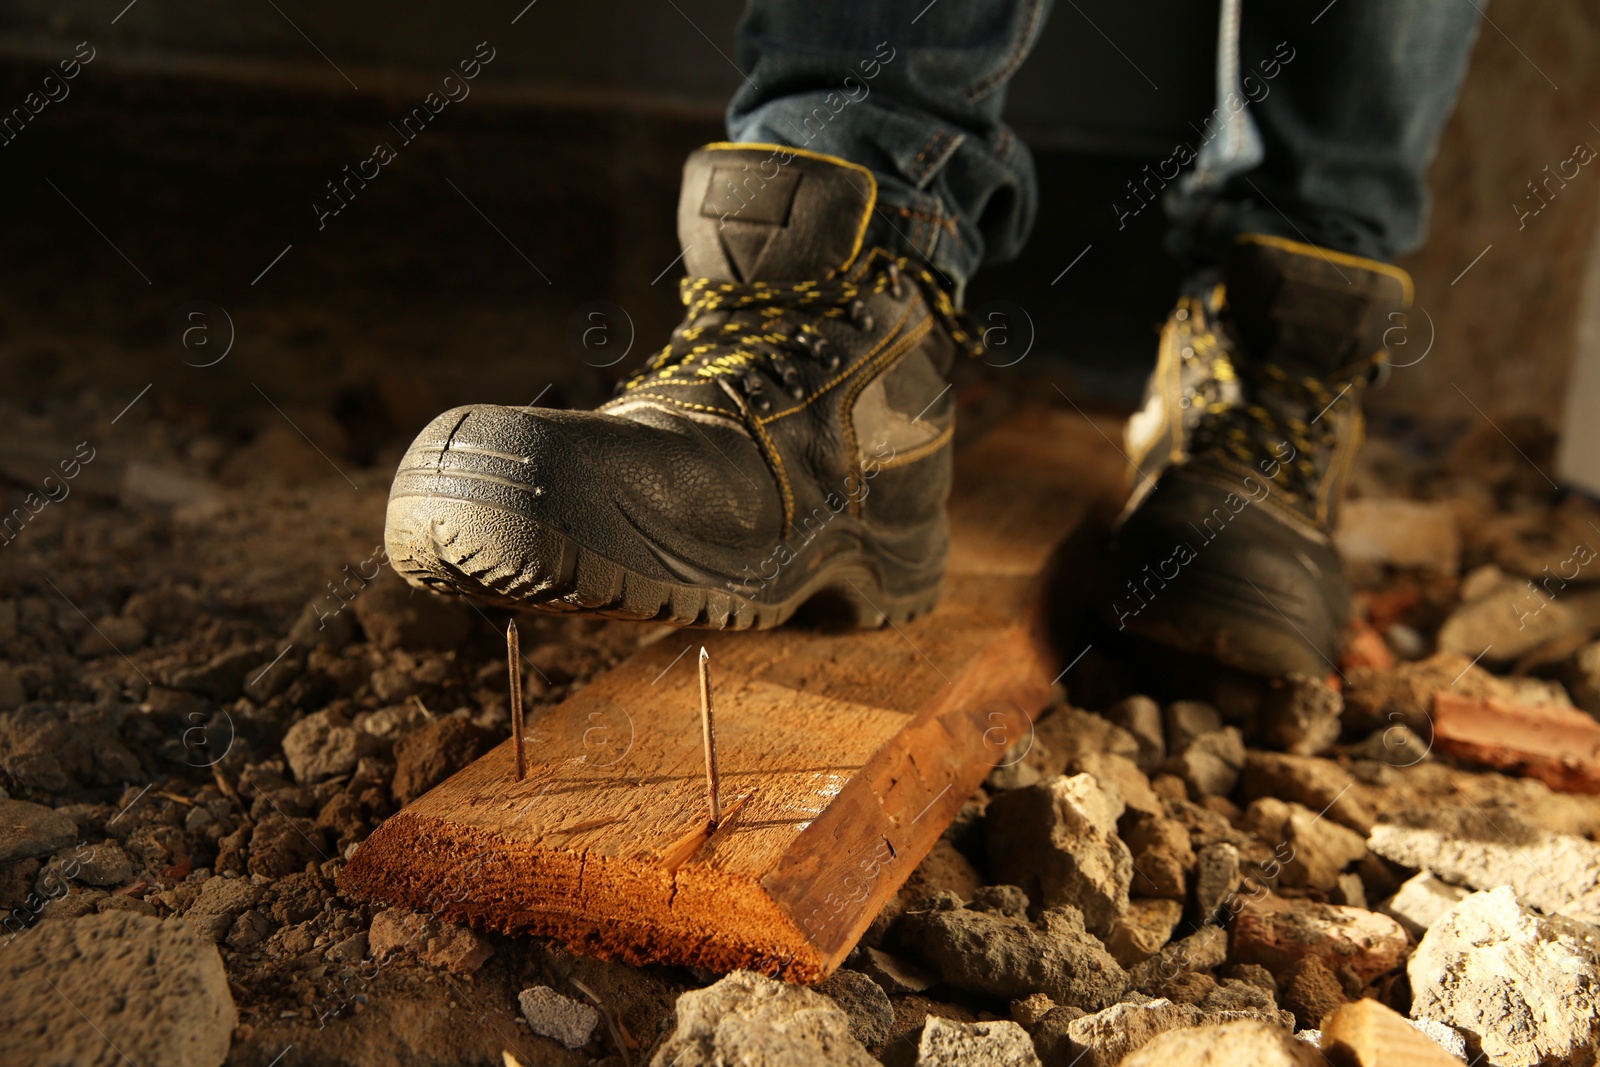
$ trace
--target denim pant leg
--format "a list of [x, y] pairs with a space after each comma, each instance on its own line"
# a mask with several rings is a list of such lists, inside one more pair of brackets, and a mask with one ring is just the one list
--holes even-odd
[[1180, 253], [1200, 262], [1215, 261], [1237, 233], [1260, 231], [1385, 261], [1416, 249], [1425, 237], [1429, 200], [1424, 177], [1462, 83], [1479, 22], [1478, 6], [1473, 3], [1407, 0], [1244, 0], [1238, 52], [1238, 83], [1233, 100], [1218, 101], [1217, 118], [1240, 106], [1259, 134], [1259, 155], [1240, 172], [1196, 175], [1170, 203], [1178, 220], [1173, 244]]
[[881, 195], [867, 241], [931, 264], [959, 292], [981, 262], [1010, 259], [1018, 253], [1033, 223], [1039, 191], [1031, 154], [1000, 118], [1007, 84], [1034, 44], [1048, 14], [1049, 0], [752, 0], [738, 31], [738, 62], [748, 76], [727, 110], [727, 131], [734, 141], [777, 143], [838, 156], [871, 168], [878, 176]]

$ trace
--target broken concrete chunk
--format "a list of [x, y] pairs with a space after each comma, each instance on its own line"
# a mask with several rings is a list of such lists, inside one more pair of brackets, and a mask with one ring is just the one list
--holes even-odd
[[1318, 956], [1335, 975], [1351, 974], [1359, 987], [1402, 964], [1410, 943], [1403, 928], [1388, 916], [1355, 908], [1303, 899], [1290, 900], [1270, 895], [1245, 904], [1234, 923], [1232, 953], [1237, 962], [1262, 964], [1283, 982], [1292, 965], [1309, 956]]
[[1246, 751], [1240, 731], [1232, 726], [1200, 735], [1188, 744], [1179, 755], [1169, 756], [1166, 766], [1168, 770], [1182, 779], [1193, 797], [1228, 796], [1234, 791], [1246, 761]]
[[1341, 730], [1342, 696], [1322, 680], [1301, 674], [1290, 674], [1278, 684], [1268, 688], [1261, 710], [1261, 727], [1267, 744], [1274, 748], [1300, 755], [1312, 756], [1324, 752], [1338, 740]]
[[651, 1058], [651, 1067], [669, 1067], [705, 1063], [762, 1063], [854, 1067], [877, 1067], [877, 1063], [851, 1034], [848, 1016], [830, 998], [806, 988], [781, 982], [747, 971], [734, 971], [707, 988], [682, 993], [676, 1003], [676, 1028]]
[[1252, 802], [1246, 812], [1245, 826], [1262, 841], [1270, 844], [1282, 865], [1279, 883], [1288, 887], [1311, 887], [1326, 890], [1336, 887], [1341, 872], [1364, 857], [1368, 849], [1363, 836], [1299, 804], [1263, 797]]
[[1367, 844], [1372, 851], [1403, 866], [1430, 871], [1446, 881], [1478, 890], [1509, 885], [1522, 901], [1546, 913], [1563, 915], [1600, 925], [1600, 845], [1574, 835], [1539, 830], [1502, 818], [1491, 822], [1479, 812], [1463, 812], [1453, 818], [1442, 812], [1404, 813], [1398, 821], [1375, 826]]
[[598, 1010], [588, 1004], [563, 995], [547, 986], [534, 986], [521, 991], [517, 1000], [532, 1033], [557, 1041], [568, 1049], [580, 1049], [590, 1041], [600, 1021]]
[[852, 1035], [864, 1046], [871, 1048], [889, 1041], [894, 1022], [894, 1010], [884, 989], [864, 972], [841, 968], [824, 981], [813, 988], [832, 999], [849, 1016]]
[[1283, 1006], [1294, 1015], [1298, 1029], [1317, 1029], [1325, 1016], [1347, 1003], [1348, 999], [1338, 978], [1319, 956], [1313, 955], [1304, 958], [1291, 965], [1283, 977]]
[[1191, 847], [1189, 834], [1181, 824], [1164, 816], [1129, 816], [1125, 823], [1127, 830], [1125, 841], [1131, 851], [1134, 871], [1132, 891], [1147, 897], [1160, 897], [1178, 901], [1186, 901], [1188, 875], [1195, 867], [1196, 857]]
[[313, 713], [291, 726], [283, 740], [284, 753], [298, 782], [311, 783], [353, 771], [361, 757], [375, 755], [379, 748], [377, 740], [369, 734], [355, 728], [345, 716], [334, 710], [324, 710]]
[[866, 959], [861, 964], [863, 972], [889, 994], [920, 993], [931, 987], [938, 982], [937, 977], [904, 960], [875, 948], [868, 947], [864, 950]]
[[123, 909], [68, 919], [48, 919], [17, 937], [0, 957], [0, 1033], [5, 1034], [4, 1057], [8, 1064], [163, 1064], [175, 1067], [218, 1067], [227, 1057], [238, 1018], [219, 951], [182, 923], [164, 921]]
[[1150, 957], [1166, 945], [1183, 914], [1183, 905], [1175, 899], [1132, 899], [1128, 909], [1117, 922], [1105, 942], [1108, 951], [1125, 968], [1130, 968]]
[[1327, 1067], [1317, 1049], [1297, 1041], [1287, 1030], [1254, 1020], [1238, 1020], [1215, 1026], [1188, 1027], [1159, 1035], [1123, 1060], [1120, 1067], [1237, 1067], [1247, 1064], [1251, 1067]]
[[1352, 787], [1355, 783], [1348, 770], [1333, 760], [1282, 753], [1251, 751], [1247, 757], [1241, 788], [1241, 799], [1246, 802], [1263, 797], [1272, 797], [1298, 803], [1362, 834], [1366, 834], [1376, 820], [1374, 813], [1354, 795]]
[[1106, 718], [1132, 735], [1138, 744], [1138, 754], [1132, 758], [1141, 771], [1151, 774], [1160, 768], [1167, 754], [1165, 726], [1159, 705], [1147, 696], [1133, 694], [1107, 710]]
[[1116, 832], [1117, 821], [1125, 807], [1114, 787], [1105, 787], [1089, 774], [1065, 776], [994, 798], [986, 816], [988, 853], [996, 879], [1021, 886], [1029, 898], [1044, 907], [1072, 906], [1079, 909], [1090, 932], [1105, 937], [1127, 905], [1133, 870], [1131, 853]]
[[1538, 916], [1524, 908], [1511, 888], [1505, 887], [1472, 894], [1445, 913], [1428, 931], [1406, 967], [1413, 991], [1412, 1016], [1448, 1024], [1467, 1035], [1496, 1067], [1534, 1067], [1541, 1064], [1577, 1065], [1594, 1062], [1600, 1047], [1600, 929], [1564, 918]]
[[1097, 1013], [1080, 1018], [1068, 1025], [1067, 1032], [1076, 1049], [1077, 1062], [1084, 1067], [1116, 1067], [1131, 1053], [1143, 1047], [1159, 1035], [1182, 1028], [1197, 1026], [1206, 1021], [1204, 1012], [1196, 1006], [1175, 1003], [1163, 997], [1139, 1004], [1119, 1003]]
[[1143, 771], [1129, 758], [1115, 753], [1089, 753], [1075, 760], [1067, 769], [1072, 773], [1088, 773], [1105, 787], [1114, 788], [1128, 810], [1158, 815], [1164, 812], [1164, 806]]
[[212, 942], [221, 942], [228, 934], [234, 922], [241, 914], [255, 905], [260, 898], [260, 890], [246, 879], [214, 876], [203, 884], [197, 897], [184, 914], [185, 921], [202, 937]]
[[[1585, 621], [1562, 599], [1552, 598], [1529, 580], [1501, 575], [1496, 580], [1461, 584], [1463, 601], [1441, 625], [1436, 638], [1436, 647], [1441, 652], [1483, 658], [1491, 662], [1508, 662], [1544, 644], [1580, 633]], [[1469, 592], [1479, 594], [1469, 598]]]
[[919, 1044], [916, 1067], [1040, 1067], [1040, 1061], [1029, 1036], [1018, 1023], [1007, 1020], [971, 1023], [959, 1022], [930, 1015], [926, 1020]]
[[1201, 736], [1222, 729], [1224, 724], [1220, 712], [1210, 704], [1200, 701], [1182, 700], [1174, 702], [1167, 707], [1165, 719], [1166, 749], [1169, 755], [1179, 755], [1195, 740]]
[[1361, 1067], [1387, 1067], [1391, 1064], [1403, 1064], [1407, 1067], [1459, 1067], [1459, 1062], [1413, 1024], [1389, 1008], [1371, 999], [1363, 999], [1344, 1005], [1328, 1015], [1321, 1028], [1321, 1048], [1336, 1057], [1344, 1057]]
[[1405, 882], [1395, 894], [1379, 906], [1379, 911], [1395, 919], [1413, 935], [1419, 939], [1434, 922], [1453, 906], [1468, 895], [1470, 891], [1442, 880], [1430, 872], [1424, 871]]
[[1194, 903], [1196, 920], [1202, 923], [1225, 922], [1231, 919], [1232, 910], [1231, 901], [1239, 884], [1241, 871], [1238, 847], [1226, 842], [1217, 842], [1203, 847], [1197, 855]]
[[903, 916], [896, 932], [903, 943], [918, 950], [924, 962], [949, 985], [1006, 1000], [1042, 992], [1058, 1003], [1095, 1011], [1114, 1003], [1128, 986], [1127, 974], [1086, 929], [1076, 908], [1045, 909], [1035, 922], [1011, 916], [963, 908], [953, 896], [942, 894], [928, 898]]

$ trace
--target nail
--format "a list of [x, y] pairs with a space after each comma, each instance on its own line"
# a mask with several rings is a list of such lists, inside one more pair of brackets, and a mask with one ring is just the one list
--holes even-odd
[[721, 820], [721, 813], [719, 792], [720, 782], [717, 762], [714, 717], [710, 688], [709, 654], [703, 645], [699, 657], [699, 675], [703, 734], [707, 773], [710, 826], [714, 831]]
[[521, 782], [525, 777], [526, 771], [524, 737], [524, 722], [521, 683], [519, 634], [516, 625], [513, 620], [507, 628], [507, 647], [515, 770], [514, 781]]

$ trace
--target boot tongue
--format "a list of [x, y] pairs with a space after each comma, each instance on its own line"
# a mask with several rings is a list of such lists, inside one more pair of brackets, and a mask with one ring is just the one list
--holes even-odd
[[1226, 269], [1227, 310], [1246, 357], [1326, 380], [1343, 378], [1368, 369], [1385, 346], [1385, 334], [1407, 322], [1403, 314], [1412, 300], [1409, 274], [1395, 266], [1266, 235], [1248, 234], [1239, 238], [1232, 247]]
[[705, 147], [692, 153], [686, 161], [678, 214], [678, 229], [687, 274], [722, 281], [796, 281], [817, 279], [848, 268], [860, 251], [863, 236], [876, 200], [876, 181], [868, 169], [845, 161], [772, 145], [729, 144]]

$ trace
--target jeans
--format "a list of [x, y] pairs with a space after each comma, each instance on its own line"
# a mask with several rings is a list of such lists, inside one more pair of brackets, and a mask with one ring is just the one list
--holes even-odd
[[[1169, 245], [1195, 268], [1214, 263], [1236, 234], [1259, 231], [1385, 261], [1421, 245], [1429, 202], [1423, 178], [1459, 89], [1478, 24], [1478, 5], [1461, 0], [1222, 0], [1217, 106], [1195, 137], [1145, 174], [1144, 192], [1162, 197], [1172, 224]], [[726, 122], [731, 140], [797, 146], [862, 163], [878, 174], [881, 195], [867, 241], [931, 263], [958, 293], [979, 265], [1015, 258], [1031, 229], [1040, 192], [1031, 154], [1001, 119], [1008, 81], [1028, 56], [1050, 10], [1048, 0], [754, 0], [739, 28], [737, 58], [748, 79], [729, 104]]]

